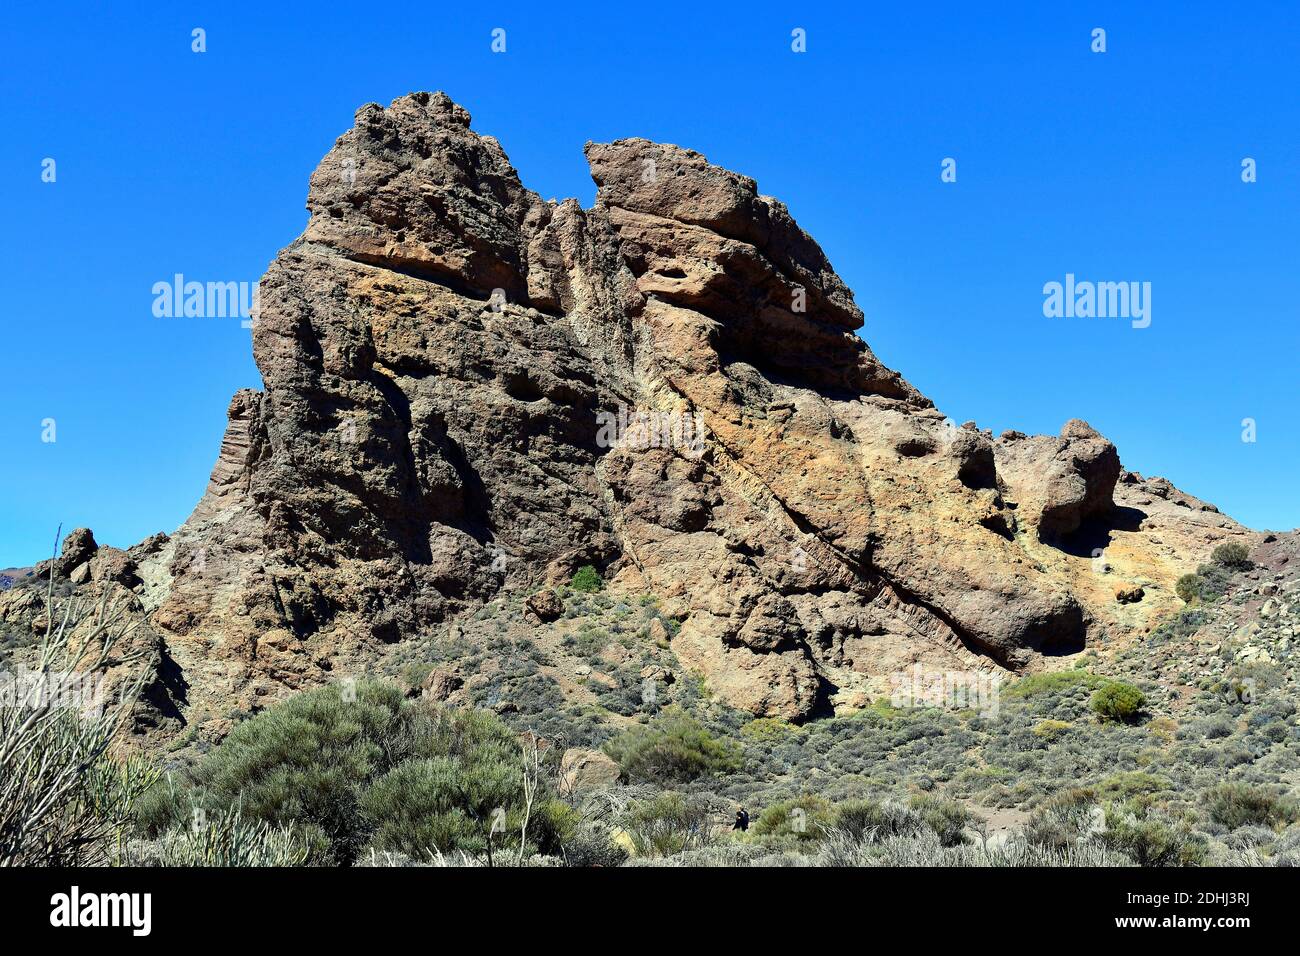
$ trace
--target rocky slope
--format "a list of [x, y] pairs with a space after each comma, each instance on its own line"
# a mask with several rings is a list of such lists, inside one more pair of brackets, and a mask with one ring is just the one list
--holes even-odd
[[1114, 446], [1082, 421], [1067, 422], [1058, 436], [1000, 435], [954, 424], [857, 337], [863, 314], [817, 244], [751, 179], [711, 165], [697, 152], [635, 138], [585, 147], [598, 192], [594, 207], [544, 201], [524, 187], [497, 140], [471, 130], [469, 113], [442, 94], [418, 93], [363, 108], [311, 177], [305, 233], [279, 254], [264, 278], [252, 346], [266, 389], [238, 392], [207, 492], [182, 529], [131, 550], [129, 576], [110, 559], [61, 557], [61, 572], [135, 588], [165, 656], [171, 709], [193, 723], [368, 666], [401, 641], [442, 633], [454, 620], [500, 594], [532, 594], [594, 563], [617, 590], [655, 594], [676, 622], [671, 651], [726, 702], [755, 714], [804, 719], [882, 692], [889, 674], [908, 667], [1035, 669], [1058, 656], [1125, 643], [1179, 603], [1171, 587], [1224, 539], [1258, 540], [1211, 506], [1123, 469]]

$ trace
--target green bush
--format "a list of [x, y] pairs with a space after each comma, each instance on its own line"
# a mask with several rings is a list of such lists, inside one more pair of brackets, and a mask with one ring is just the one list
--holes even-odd
[[147, 838], [157, 838], [180, 824], [189, 824], [194, 806], [194, 793], [186, 784], [171, 773], [161, 775], [141, 796], [133, 808], [133, 822], [135, 832]]
[[740, 733], [745, 739], [762, 746], [773, 746], [793, 740], [799, 732], [799, 728], [784, 719], [764, 717], [752, 719], [740, 728]]
[[1146, 702], [1145, 696], [1138, 688], [1123, 682], [1113, 681], [1107, 683], [1095, 692], [1091, 699], [1091, 707], [1101, 720], [1129, 723], [1137, 720]]
[[1060, 792], [1052, 796], [1032, 812], [1024, 831], [1025, 840], [1031, 845], [1062, 853], [1072, 850], [1088, 837], [1098, 822], [1098, 810], [1094, 794], [1090, 789], [1078, 788]]
[[1105, 846], [1126, 854], [1141, 866], [1150, 867], [1198, 865], [1206, 858], [1207, 848], [1203, 840], [1189, 832], [1187, 828], [1154, 811], [1148, 810], [1131, 801], [1128, 805], [1112, 805], [1107, 808], [1105, 816], [1106, 828], [1098, 837]]
[[1178, 579], [1175, 586], [1175, 591], [1178, 597], [1188, 604], [1195, 602], [1200, 597], [1203, 584], [1202, 580], [1197, 574], [1185, 574]]
[[910, 807], [919, 815], [923, 824], [937, 835], [943, 847], [955, 847], [967, 842], [966, 827], [976, 819], [963, 805], [954, 801], [928, 795], [919, 795], [912, 798], [909, 802]]
[[1033, 735], [1049, 742], [1055, 741], [1065, 734], [1072, 728], [1070, 722], [1053, 719], [1046, 719], [1038, 722], [1032, 729]]
[[639, 857], [664, 857], [703, 847], [712, 842], [713, 829], [710, 809], [702, 799], [673, 792], [664, 792], [647, 801], [634, 805], [624, 816], [624, 827]]
[[604, 583], [600, 575], [594, 566], [589, 564], [582, 567], [574, 574], [570, 582], [571, 589], [578, 592], [587, 593], [596, 592], [603, 588]]
[[213, 808], [241, 807], [246, 817], [279, 825], [306, 823], [320, 828], [330, 846], [327, 863], [350, 864], [364, 842], [366, 828], [357, 802], [362, 791], [405, 759], [435, 755], [428, 750], [430, 721], [393, 686], [366, 680], [355, 685], [355, 699], [345, 700], [342, 687], [332, 686], [301, 693], [238, 725], [200, 765], [196, 775], [204, 803]]
[[1097, 789], [1101, 797], [1125, 799], [1147, 797], [1170, 791], [1175, 787], [1168, 777], [1135, 770], [1136, 771], [1120, 771], [1108, 776], [1098, 784]]
[[542, 854], [564, 856], [566, 850], [576, 839], [584, 824], [582, 813], [569, 804], [559, 799], [549, 798], [533, 808], [528, 827], [529, 842]]
[[722, 774], [740, 769], [739, 749], [732, 743], [715, 739], [699, 722], [674, 706], [666, 709], [648, 725], [634, 727], [606, 743], [605, 750], [619, 764], [622, 777], [629, 782], [689, 782], [707, 774]]
[[[522, 790], [521, 750], [513, 733], [492, 714], [480, 711], [436, 711], [406, 699], [397, 687], [375, 681], [361, 681], [346, 697], [339, 686], [321, 688], [297, 695], [240, 724], [197, 768], [195, 792], [181, 796], [169, 787], [141, 811], [146, 831], [192, 804], [214, 811], [238, 807], [245, 819], [301, 829], [315, 849], [314, 861], [339, 865], [353, 864], [364, 845], [426, 859], [433, 851], [475, 853], [487, 849], [489, 836], [495, 845], [518, 844]], [[504, 822], [504, 833], [492, 834], [494, 819]]]
[[926, 826], [916, 812], [898, 804], [867, 799], [848, 801], [835, 805], [832, 828], [857, 841], [877, 841], [902, 836], [911, 836]]
[[1230, 568], [1239, 569], [1248, 567], [1250, 563], [1247, 548], [1242, 544], [1235, 542], [1226, 542], [1216, 546], [1211, 555], [1211, 560], [1215, 563]]
[[1231, 830], [1248, 825], [1274, 827], [1291, 823], [1296, 819], [1297, 809], [1294, 803], [1267, 790], [1242, 783], [1224, 783], [1211, 790], [1207, 796], [1206, 811], [1213, 821]]
[[506, 811], [515, 808], [523, 795], [518, 751], [507, 734], [506, 747], [493, 740], [475, 741], [461, 753], [404, 762], [376, 780], [360, 799], [362, 815], [374, 834], [372, 845], [376, 850], [396, 850], [416, 858], [455, 851], [478, 853], [515, 840], [521, 821]]
[[1090, 689], [1102, 683], [1102, 679], [1084, 670], [1063, 670], [1030, 675], [1023, 678], [1003, 691], [1003, 696], [1011, 698], [1029, 698], [1081, 688]]
[[798, 841], [815, 841], [824, 838], [826, 831], [834, 823], [834, 813], [830, 804], [822, 798], [812, 795], [804, 795], [795, 798], [782, 801], [764, 808], [752, 826], [752, 832], [759, 837]]
[[608, 829], [596, 822], [589, 822], [576, 828], [565, 840], [562, 847], [562, 854], [566, 864], [571, 867], [613, 867], [622, 865], [628, 858], [628, 850], [615, 842], [611, 833]]
[[1231, 586], [1235, 569], [1229, 566], [1212, 562], [1198, 567], [1196, 573], [1199, 580], [1199, 599], [1201, 603], [1210, 603], [1223, 596]]

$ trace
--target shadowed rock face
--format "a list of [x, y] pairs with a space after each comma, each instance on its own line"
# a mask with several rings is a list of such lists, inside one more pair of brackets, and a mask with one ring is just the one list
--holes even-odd
[[[1082, 422], [1069, 422], [1058, 437], [991, 434], [951, 423], [856, 335], [863, 316], [818, 245], [750, 179], [710, 165], [699, 153], [638, 139], [585, 147], [599, 194], [593, 208], [545, 202], [523, 186], [497, 141], [471, 131], [469, 114], [442, 94], [419, 93], [363, 108], [311, 178], [307, 230], [278, 256], [264, 278], [252, 342], [266, 391], [238, 393], [208, 490], [187, 524], [139, 567], [154, 625], [189, 684], [192, 707], [223, 710], [351, 671], [389, 644], [424, 634], [504, 590], [529, 591], [593, 562], [620, 588], [658, 593], [683, 621], [672, 650], [726, 700], [752, 712], [799, 719], [888, 690], [887, 675], [920, 661], [938, 667], [1018, 667], [1141, 627], [1172, 604], [1172, 582], [1239, 526], [1121, 469], [1115, 447]], [[1146, 600], [1120, 605], [1113, 593], [1123, 583], [1144, 587]]]

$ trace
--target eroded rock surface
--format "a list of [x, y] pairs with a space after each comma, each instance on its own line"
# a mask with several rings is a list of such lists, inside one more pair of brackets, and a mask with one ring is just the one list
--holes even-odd
[[[992, 435], [950, 421], [857, 337], [863, 316], [825, 255], [778, 200], [760, 195], [753, 180], [711, 165], [698, 153], [637, 138], [585, 147], [599, 194], [593, 207], [546, 202], [524, 187], [497, 140], [472, 131], [469, 114], [442, 94], [419, 93], [363, 108], [311, 178], [305, 233], [280, 253], [264, 278], [252, 345], [266, 390], [237, 393], [208, 491], [183, 529], [137, 558], [137, 588], [189, 691], [184, 710], [219, 734], [226, 713], [362, 667], [389, 645], [431, 633], [505, 589], [533, 592], [594, 563], [617, 588], [659, 594], [680, 622], [671, 650], [728, 702], [752, 712], [801, 720], [882, 691], [889, 674], [919, 662], [949, 668], [1023, 668], [1140, 630], [1173, 605], [1172, 584], [1222, 539], [1249, 533], [1218, 513], [1179, 502], [1176, 490], [1122, 471], [1115, 447], [1081, 421], [1068, 422], [1059, 436]], [[1119, 587], [1145, 589], [1142, 602], [1116, 602]], [[116, 557], [101, 573], [122, 579]]]

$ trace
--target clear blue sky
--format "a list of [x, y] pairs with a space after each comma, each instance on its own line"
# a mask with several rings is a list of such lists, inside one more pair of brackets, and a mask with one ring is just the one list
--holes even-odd
[[[0, 234], [7, 319], [0, 357], [0, 568], [47, 556], [57, 526], [91, 525], [100, 541], [122, 546], [182, 523], [206, 486], [234, 389], [261, 384], [238, 319], [155, 319], [150, 287], [178, 272], [202, 281], [254, 280], [303, 227], [307, 176], [362, 104], [422, 89], [445, 89], [502, 143], [527, 185], [547, 197], [594, 197], [582, 143], [636, 135], [696, 148], [784, 200], [856, 292], [872, 347], [957, 421], [1054, 434], [1068, 417], [1084, 417], [1117, 443], [1127, 467], [1168, 478], [1250, 525], [1284, 530], [1300, 524], [1300, 349], [1295, 282], [1300, 255], [1300, 33], [1289, 5], [985, 3], [808, 9], [803, 5], [595, 4], [560, 13], [501, 4], [235, 3], [188, 5], [185, 12], [128, 3], [11, 5], [4, 17], [0, 56], [6, 222]], [[1126, 321], [1044, 318], [1042, 285], [1070, 272], [1082, 279], [1152, 282], [1152, 327], [1135, 331]], [[958, 182], [940, 183], [942, 158], [958, 160]], [[807, 29], [808, 53], [790, 52], [792, 28]], [[1257, 159], [1258, 183], [1241, 183], [1241, 159]], [[1107, 53], [1090, 52], [1092, 28], [1107, 29]], [[506, 28], [507, 53], [490, 52], [492, 28]], [[207, 53], [191, 53], [192, 28], [207, 30]], [[1244, 417], [1257, 419], [1258, 442], [1240, 441]], [[56, 159], [57, 182], [41, 182], [43, 158]], [[56, 419], [56, 442], [41, 442], [44, 418]]]

